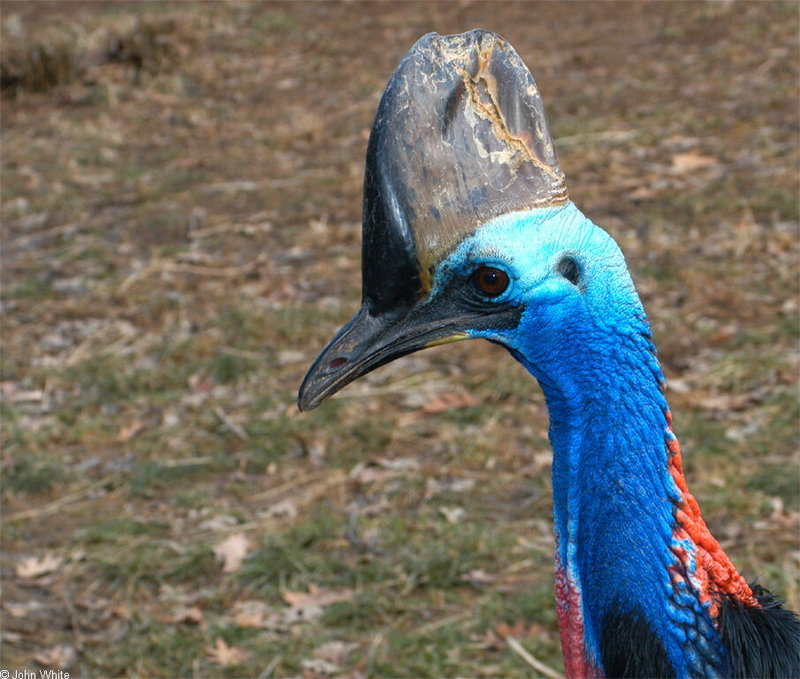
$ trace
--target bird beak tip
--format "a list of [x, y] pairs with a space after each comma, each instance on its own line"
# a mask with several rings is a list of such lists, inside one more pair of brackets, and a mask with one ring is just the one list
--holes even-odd
[[310, 411], [351, 382], [380, 366], [402, 356], [425, 348], [469, 338], [469, 334], [459, 326], [463, 319], [444, 316], [429, 313], [424, 305], [411, 308], [401, 320], [390, 316], [375, 316], [365, 306], [334, 336], [309, 369], [299, 390], [297, 401], [298, 409], [302, 412]]

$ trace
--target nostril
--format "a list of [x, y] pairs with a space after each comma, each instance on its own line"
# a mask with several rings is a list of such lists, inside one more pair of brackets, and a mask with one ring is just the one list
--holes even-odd
[[340, 356], [332, 360], [328, 365], [328, 369], [335, 369], [339, 368], [348, 362], [348, 358]]

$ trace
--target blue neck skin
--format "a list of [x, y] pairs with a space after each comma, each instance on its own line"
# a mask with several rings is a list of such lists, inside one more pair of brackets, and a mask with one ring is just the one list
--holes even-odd
[[[670, 548], [674, 524], [672, 500], [680, 495], [669, 473], [665, 440], [667, 402], [662, 393], [663, 377], [655, 356], [648, 323], [621, 253], [610, 236], [590, 222], [570, 203], [566, 207], [511, 214], [485, 225], [450, 258], [450, 268], [468, 268], [478, 262], [502, 264], [512, 274], [513, 288], [503, 297], [525, 305], [520, 325], [512, 331], [485, 331], [472, 333], [502, 343], [537, 378], [544, 392], [550, 416], [550, 439], [554, 454], [552, 469], [557, 560], [570, 574], [581, 596], [586, 657], [600, 668], [599, 641], [603, 622], [608, 612], [631, 613], [644, 617], [661, 641], [679, 676], [692, 675], [692, 653], [674, 622], [677, 616], [706, 616], [696, 598], [676, 608], [668, 570], [675, 560]], [[576, 288], [554, 272], [556, 263], [567, 251], [581, 264], [581, 280]]]
[[[550, 416], [550, 439], [553, 450], [552, 482], [554, 498], [554, 521], [558, 561], [575, 580], [582, 597], [586, 650], [590, 658], [599, 666], [599, 638], [605, 614], [640, 612], [657, 631], [667, 623], [669, 580], [668, 569], [675, 559], [669, 549], [674, 523], [670, 497], [678, 494], [667, 468], [667, 452], [664, 440], [666, 404], [659, 388], [660, 374], [647, 339], [634, 327], [631, 334], [599, 333], [596, 328], [564, 327], [570, 350], [560, 349], [557, 360], [546, 360], [531, 346], [512, 352], [538, 380], [545, 394]], [[680, 658], [682, 650], [677, 644], [669, 655]], [[664, 628], [659, 637], [669, 643], [669, 630]]]

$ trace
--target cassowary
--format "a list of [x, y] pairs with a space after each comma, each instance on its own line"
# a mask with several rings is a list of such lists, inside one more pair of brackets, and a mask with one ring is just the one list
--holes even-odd
[[405, 56], [390, 79], [378, 109], [367, 150], [363, 211], [363, 306], [321, 352], [299, 389], [299, 408], [309, 410], [359, 376], [412, 351], [461, 339], [484, 338], [503, 346], [535, 376], [544, 391], [549, 412], [556, 544], [556, 600], [565, 663], [569, 677], [800, 677], [800, 622], [765, 590], [744, 580], [711, 534], [687, 485], [648, 321], [618, 245], [570, 202], [535, 81], [510, 44], [490, 32], [478, 30], [455, 36], [424, 35]]

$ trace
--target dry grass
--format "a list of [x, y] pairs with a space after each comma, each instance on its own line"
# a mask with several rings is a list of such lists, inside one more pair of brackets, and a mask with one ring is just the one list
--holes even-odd
[[358, 304], [360, 193], [366, 135], [387, 75], [411, 43], [425, 31], [455, 32], [481, 25], [505, 34], [532, 67], [545, 97], [574, 201], [622, 242], [652, 321], [668, 378], [691, 487], [734, 562], [800, 607], [798, 583], [798, 352], [798, 56], [796, 7], [779, 3], [632, 4], [472, 3], [125, 4], [4, 2], [2, 25], [2, 309], [2, 496], [3, 662], [5, 667], [69, 669], [75, 676], [527, 676], [538, 663], [561, 670], [552, 594], [549, 463], [544, 402], [533, 381], [495, 347], [472, 343], [431, 350], [386, 367], [308, 416], [294, 411], [295, 389], [318, 349]]
[[133, 15], [125, 13], [110, 20], [105, 13], [95, 17], [86, 12], [84, 22], [25, 21], [19, 13], [11, 13], [2, 26], [2, 47], [0, 51], [0, 87], [4, 96], [14, 98], [21, 92], [45, 92], [77, 82], [90, 86], [108, 78], [105, 72], [109, 66], [120, 65], [126, 67], [132, 82], [139, 82], [142, 72], [151, 75], [172, 70], [195, 47], [193, 43], [201, 29], [196, 16], [188, 13], [174, 14], [165, 18]]

